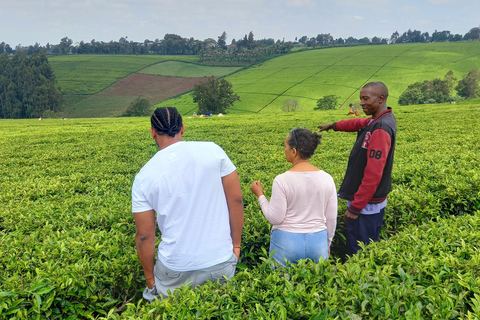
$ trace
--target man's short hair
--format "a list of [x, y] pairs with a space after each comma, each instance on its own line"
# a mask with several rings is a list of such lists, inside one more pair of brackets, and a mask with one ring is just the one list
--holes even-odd
[[382, 82], [377, 81], [375, 82], [370, 82], [364, 85], [363, 88], [372, 87], [374, 87], [381, 96], [382, 94], [385, 98], [385, 101], [388, 97], [388, 89], [384, 83]]

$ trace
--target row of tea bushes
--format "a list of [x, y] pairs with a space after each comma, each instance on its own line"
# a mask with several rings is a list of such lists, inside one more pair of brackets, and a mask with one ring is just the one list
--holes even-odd
[[214, 283], [193, 289], [184, 286], [175, 294], [164, 300], [148, 304], [142, 302], [129, 304], [121, 315], [111, 312], [105, 319], [310, 319], [478, 319], [480, 315], [480, 251], [478, 247], [480, 240], [480, 210], [474, 215], [440, 220], [420, 226], [413, 226], [385, 241], [373, 244], [363, 251], [343, 264], [336, 260], [328, 260], [316, 264], [303, 262], [288, 268], [271, 269], [267, 258], [259, 267], [238, 272], [233, 280], [223, 287]]
[[[136, 255], [134, 238], [135, 228], [130, 208], [130, 191], [134, 176], [157, 150], [149, 135], [149, 118], [124, 118], [120, 119], [89, 119], [0, 121], [0, 248], [0, 318], [38, 319], [93, 318], [107, 314], [112, 309], [119, 315], [128, 302], [141, 304], [141, 292], [145, 286], [140, 264]], [[478, 168], [480, 149], [477, 139], [480, 134], [478, 105], [465, 103], [454, 106], [402, 107], [394, 110], [399, 126], [392, 191], [387, 209], [383, 239], [387, 239], [411, 225], [420, 225], [443, 217], [470, 214], [479, 209], [479, 178]], [[257, 201], [248, 189], [252, 181], [261, 179], [269, 196], [273, 178], [290, 167], [283, 157], [283, 141], [292, 127], [304, 125], [313, 130], [318, 124], [345, 119], [344, 111], [275, 114], [264, 116], [228, 116], [221, 118], [185, 119], [186, 129], [185, 140], [212, 140], [223, 147], [236, 165], [241, 181], [246, 208], [239, 279], [246, 283], [241, 274], [251, 275], [252, 286], [265, 277], [261, 270], [269, 270], [268, 264], [262, 264], [268, 250], [270, 226], [261, 213]], [[331, 174], [339, 187], [356, 134], [327, 132], [317, 153], [312, 159], [313, 163]], [[343, 259], [343, 223], [340, 218], [332, 252], [333, 257]], [[339, 217], [345, 208], [345, 203], [340, 201]], [[259, 300], [258, 308], [269, 308]]]

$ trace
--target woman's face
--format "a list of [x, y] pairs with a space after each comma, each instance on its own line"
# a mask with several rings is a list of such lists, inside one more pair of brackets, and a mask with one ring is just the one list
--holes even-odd
[[285, 149], [284, 151], [287, 162], [292, 162], [294, 157], [294, 148], [291, 148], [289, 144], [288, 145], [288, 141], [290, 138], [290, 133], [286, 138], [284, 143], [285, 147]]

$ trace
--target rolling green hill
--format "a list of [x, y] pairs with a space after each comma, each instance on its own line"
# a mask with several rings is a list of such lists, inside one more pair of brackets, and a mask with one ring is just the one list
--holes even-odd
[[[316, 101], [324, 96], [333, 94], [339, 97], [339, 101], [343, 106], [358, 100], [359, 88], [369, 81], [384, 81], [390, 90], [389, 105], [396, 107], [399, 95], [411, 84], [418, 81], [442, 78], [450, 70], [454, 71], [454, 76], [459, 79], [473, 68], [480, 68], [480, 42], [461, 42], [459, 43], [441, 43], [365, 46], [320, 49], [297, 52], [275, 58], [239, 71], [239, 67], [217, 67], [198, 64], [196, 56], [136, 56], [90, 55], [62, 56], [48, 58], [52, 64], [59, 84], [67, 93], [65, 107], [66, 113], [76, 117], [107, 117], [120, 115], [137, 96], [146, 94], [141, 90], [147, 86], [145, 84], [128, 94], [120, 92], [105, 97], [104, 91], [128, 76], [136, 73], [161, 76], [186, 78], [191, 77], [225, 76], [233, 85], [233, 89], [240, 97], [241, 101], [236, 102], [229, 113], [262, 113], [279, 112], [286, 99], [298, 99], [303, 110], [310, 111], [316, 106]], [[173, 86], [181, 91], [149, 101], [160, 106], [176, 106], [183, 115], [192, 114], [197, 108], [190, 95], [177, 95], [193, 88], [190, 81], [190, 86], [174, 84], [168, 79], [163, 79], [163, 84], [158, 87], [158, 91], [170, 92]], [[129, 86], [136, 84], [130, 81]]]
[[[372, 81], [383, 81], [390, 89], [389, 105], [393, 106], [397, 105], [398, 98], [408, 85], [415, 82], [442, 77], [451, 69], [458, 80], [471, 69], [480, 67], [480, 42], [465, 42], [459, 43], [408, 44], [400, 45], [366, 46], [322, 49], [294, 53], [273, 59], [225, 78], [233, 84], [234, 91], [240, 96], [241, 101], [234, 104], [231, 113], [258, 112], [279, 112], [285, 99], [298, 99], [302, 108], [306, 111], [311, 110], [316, 106], [316, 101], [324, 96], [332, 94], [339, 96], [339, 101], [344, 105], [358, 100], [359, 89], [366, 83]], [[162, 102], [160, 106], [170, 105], [176, 107], [184, 113], [193, 112], [196, 107], [189, 95]]]
[[199, 59], [195, 56], [161, 56], [114, 55], [64, 55], [60, 56], [49, 57], [49, 61], [53, 68], [59, 85], [69, 95], [90, 95], [98, 93], [114, 83], [139, 70], [158, 63], [172, 60], [194, 62]]

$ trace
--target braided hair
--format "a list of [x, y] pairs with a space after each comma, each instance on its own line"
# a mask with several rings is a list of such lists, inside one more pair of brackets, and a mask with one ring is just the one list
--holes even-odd
[[173, 137], [181, 131], [182, 123], [182, 118], [181, 116], [175, 107], [160, 107], [162, 108], [157, 108], [151, 117], [151, 125], [154, 129], [157, 134], [162, 135], [167, 135]]

